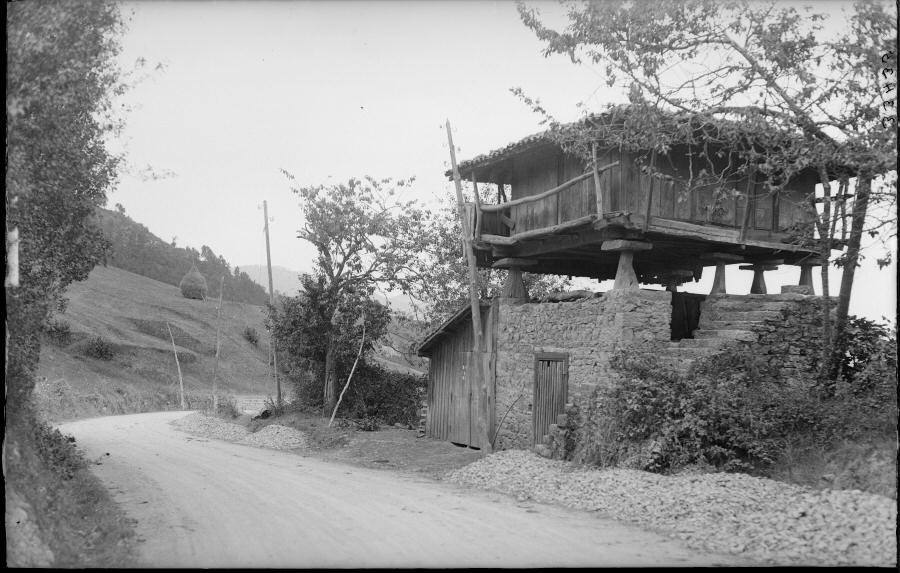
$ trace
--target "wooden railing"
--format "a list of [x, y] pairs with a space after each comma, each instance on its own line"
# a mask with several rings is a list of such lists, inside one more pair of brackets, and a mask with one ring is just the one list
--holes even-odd
[[[510, 236], [521, 238], [530, 235], [556, 231], [584, 224], [604, 213], [602, 189], [600, 183], [600, 174], [620, 164], [616, 162], [600, 167], [596, 166], [596, 161], [592, 170], [577, 176], [556, 187], [538, 194], [495, 205], [484, 205], [479, 202], [475, 203], [475, 239], [480, 241], [486, 213], [495, 213], [506, 227], [510, 228]], [[563, 221], [557, 210], [557, 222], [553, 226], [537, 229], [515, 232], [516, 224], [512, 217], [512, 208], [539, 202], [550, 197], [556, 196], [575, 185], [593, 177], [595, 186], [596, 213], [587, 215], [571, 220]]]

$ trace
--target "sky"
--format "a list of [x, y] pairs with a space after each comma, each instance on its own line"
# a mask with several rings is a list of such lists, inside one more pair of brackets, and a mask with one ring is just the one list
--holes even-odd
[[[541, 43], [520, 21], [513, 2], [476, 0], [404, 2], [330, 0], [265, 2], [231, 1], [146, 1], [122, 2], [128, 25], [119, 59], [122, 69], [133, 69], [139, 59], [147, 60], [144, 76], [120, 101], [126, 126], [111, 147], [126, 154], [129, 165], [107, 205], [121, 204], [129, 215], [162, 239], [198, 249], [205, 244], [234, 265], [266, 264], [262, 201], [268, 202], [272, 264], [296, 270], [311, 269], [315, 250], [296, 235], [303, 222], [302, 212], [282, 168], [296, 176], [298, 185], [326, 184], [363, 176], [417, 179], [407, 196], [431, 205], [455, 192], [443, 174], [450, 166], [444, 121], [451, 121], [459, 160], [470, 158], [542, 130], [539, 118], [509, 90], [519, 86], [560, 120], [575, 120], [579, 101], [591, 109], [627, 101], [624, 90], [607, 87], [601, 68], [574, 64], [562, 56], [543, 57]], [[878, 272], [873, 251], [858, 272], [850, 312], [878, 319], [896, 315], [896, 264]], [[769, 292], [778, 292], [780, 285], [796, 283], [800, 271], [794, 266], [765, 274]], [[753, 274], [731, 268], [727, 276], [729, 292], [748, 293]], [[683, 290], [708, 293], [714, 272], [709, 268], [700, 282], [686, 284]], [[585, 280], [584, 286], [607, 291], [611, 284]], [[148, 167], [164, 177], [150, 178], [140, 174]], [[832, 285], [839, 284], [839, 270], [832, 269]], [[545, 13], [554, 6], [538, 1]]]

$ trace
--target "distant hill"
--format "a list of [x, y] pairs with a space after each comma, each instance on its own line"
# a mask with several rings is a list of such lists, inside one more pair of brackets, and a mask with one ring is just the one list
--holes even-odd
[[[298, 271], [286, 268], [282, 266], [273, 265], [272, 269], [273, 285], [274, 290], [279, 293], [286, 296], [295, 296], [300, 288], [299, 274], [307, 271]], [[247, 274], [249, 278], [261, 286], [268, 292], [268, 278], [266, 265], [241, 265], [237, 267], [242, 272]]]
[[[68, 341], [49, 338], [42, 346], [35, 397], [40, 408], [54, 421], [97, 415], [179, 408], [178, 377], [169, 332], [171, 328], [178, 351], [189, 407], [195, 408], [207, 406], [211, 398], [215, 360], [217, 301], [184, 299], [178, 287], [113, 267], [96, 267], [86, 281], [74, 283], [67, 289], [68, 306], [65, 312], [54, 316], [53, 320], [67, 325], [71, 332]], [[264, 326], [264, 307], [225, 300], [221, 316], [221, 340], [219, 352], [218, 379], [222, 394], [275, 394], [268, 365], [268, 340]], [[108, 361], [90, 356], [98, 337], [113, 353]], [[244, 333], [249, 329], [259, 335], [256, 344], [248, 340]]]
[[149, 231], [147, 227], [133, 220], [122, 211], [97, 209], [97, 220], [105, 238], [111, 242], [112, 251], [107, 264], [171, 285], [177, 286], [194, 263], [205, 278], [208, 286], [208, 298], [218, 298], [220, 280], [224, 279], [224, 298], [232, 301], [263, 305], [268, 301], [267, 291], [247, 275], [240, 272], [235, 273], [223, 257], [215, 254], [209, 246], [203, 245], [200, 251], [190, 247], [183, 248], [167, 243]]

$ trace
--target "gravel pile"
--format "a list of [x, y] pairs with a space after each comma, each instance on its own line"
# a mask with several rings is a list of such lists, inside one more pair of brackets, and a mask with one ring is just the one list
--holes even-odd
[[250, 434], [237, 443], [251, 446], [282, 450], [286, 449], [303, 448], [307, 446], [306, 434], [293, 428], [274, 424], [270, 424], [254, 433]]
[[561, 504], [572, 508], [595, 511], [681, 538], [693, 547], [723, 553], [739, 554], [755, 560], [783, 565], [834, 565], [895, 566], [897, 558], [896, 522], [897, 508], [895, 500], [859, 491], [820, 491], [740, 474], [715, 474], [666, 476], [634, 470], [577, 468], [565, 462], [549, 460], [526, 451], [512, 450], [494, 454], [449, 474], [449, 481], [516, 495], [519, 499]]
[[185, 432], [209, 438], [230, 441], [236, 441], [241, 440], [246, 437], [249, 432], [242, 426], [227, 422], [221, 419], [197, 412], [175, 420], [171, 422], [172, 425]]

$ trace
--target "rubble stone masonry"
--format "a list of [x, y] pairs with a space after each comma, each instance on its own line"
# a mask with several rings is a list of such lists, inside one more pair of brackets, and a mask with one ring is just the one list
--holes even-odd
[[497, 331], [496, 396], [496, 420], [499, 426], [495, 445], [496, 449], [529, 448], [533, 445], [531, 412], [534, 383], [534, 363], [536, 354], [545, 352], [564, 353], [569, 357], [568, 402], [576, 404], [589, 399], [596, 386], [614, 384], [615, 376], [610, 367], [610, 359], [616, 350], [626, 345], [642, 344], [670, 340], [671, 292], [655, 290], [614, 290], [593, 297], [571, 302], [549, 303], [521, 303], [501, 302]]

